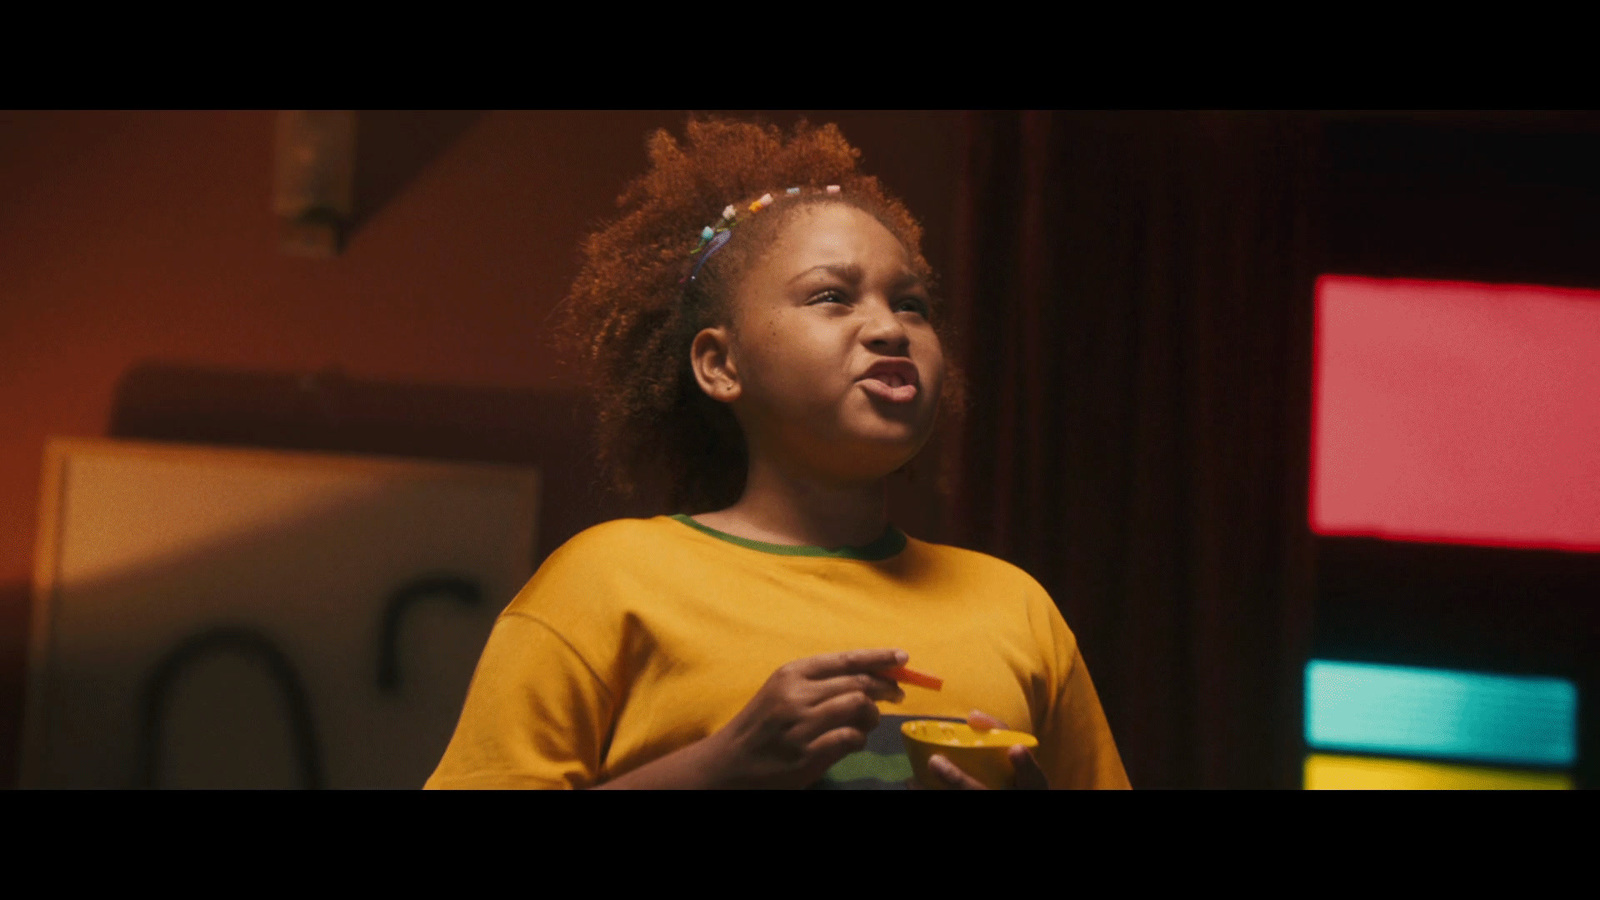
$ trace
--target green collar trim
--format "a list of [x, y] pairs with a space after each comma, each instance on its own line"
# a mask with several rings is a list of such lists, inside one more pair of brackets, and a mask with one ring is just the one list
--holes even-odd
[[687, 515], [679, 513], [669, 517], [714, 538], [745, 548], [770, 554], [786, 556], [837, 558], [876, 561], [887, 559], [899, 554], [906, 547], [907, 539], [905, 534], [891, 524], [879, 538], [864, 546], [832, 549], [816, 546], [803, 546], [783, 545], [757, 541], [733, 535], [705, 526]]

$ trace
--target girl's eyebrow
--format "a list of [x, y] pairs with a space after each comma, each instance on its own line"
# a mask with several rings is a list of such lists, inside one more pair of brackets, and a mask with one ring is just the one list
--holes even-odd
[[[853, 263], [845, 264], [823, 264], [811, 267], [799, 273], [790, 280], [790, 284], [801, 280], [818, 271], [826, 272], [851, 284], [859, 284], [864, 278], [864, 272], [860, 265]], [[891, 286], [892, 290], [901, 290], [909, 287], [922, 285], [924, 280], [913, 271], [906, 269], [893, 279]]]
[[790, 280], [791, 283], [805, 278], [815, 272], [820, 271], [826, 272], [851, 283], [859, 282], [863, 276], [862, 267], [853, 263], [848, 264], [822, 264], [811, 267], [799, 273]]

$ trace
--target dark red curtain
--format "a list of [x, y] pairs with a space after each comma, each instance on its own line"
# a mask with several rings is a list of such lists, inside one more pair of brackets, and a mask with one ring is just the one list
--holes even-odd
[[1315, 242], [1318, 124], [1311, 115], [1255, 113], [984, 113], [967, 116], [967, 162], [950, 292], [962, 324], [958, 352], [969, 374], [972, 400], [957, 453], [949, 532], [956, 541], [1018, 563], [1048, 588], [1078, 636], [1135, 787], [1292, 788], [1300, 784], [1302, 671], [1310, 644], [1313, 550], [1306, 514]]

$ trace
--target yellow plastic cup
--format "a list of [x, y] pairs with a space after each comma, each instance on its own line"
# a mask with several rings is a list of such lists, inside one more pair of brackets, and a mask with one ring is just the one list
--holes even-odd
[[947, 758], [964, 772], [990, 789], [1005, 789], [1013, 786], [1014, 770], [1008, 755], [1009, 748], [1019, 745], [1032, 749], [1038, 746], [1037, 738], [1027, 733], [1000, 729], [979, 732], [966, 723], [937, 720], [912, 720], [902, 724], [901, 729], [908, 757], [917, 780], [923, 786], [932, 789], [947, 789], [950, 785], [929, 770], [928, 761], [935, 752]]

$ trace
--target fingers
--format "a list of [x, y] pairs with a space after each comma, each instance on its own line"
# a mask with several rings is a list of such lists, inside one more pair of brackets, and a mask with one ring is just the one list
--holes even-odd
[[866, 745], [866, 731], [852, 727], [844, 727], [828, 731], [811, 742], [807, 749], [808, 757], [817, 761], [820, 770], [824, 771], [849, 754], [862, 750]]
[[817, 704], [810, 715], [790, 729], [787, 738], [796, 746], [814, 745], [821, 737], [843, 730], [853, 731], [859, 734], [861, 741], [875, 728], [880, 720], [880, 714], [874, 701], [862, 693], [853, 691], [832, 697]]
[[[1021, 745], [1009, 749], [1008, 755], [1015, 772], [1013, 787], [1019, 790], [1045, 790], [1049, 787], [1047, 778], [1030, 751]], [[985, 785], [968, 775], [943, 755], [935, 754], [929, 758], [929, 770], [953, 789], [968, 790], [987, 790]]]
[[827, 654], [796, 660], [776, 669], [746, 706], [714, 735], [717, 764], [725, 772], [724, 783], [752, 786], [791, 787], [807, 785], [841, 758], [865, 746], [867, 736], [879, 723], [878, 701], [898, 702], [905, 697], [898, 684], [878, 673], [905, 661], [908, 655], [902, 650], [883, 648]]
[[858, 691], [874, 701], [901, 702], [905, 695], [897, 682], [881, 674], [882, 670], [896, 665], [908, 657], [904, 651], [893, 649], [872, 649], [826, 654], [799, 660], [784, 667], [808, 682], [805, 692], [810, 702], [817, 703], [840, 694]]
[[[1044, 790], [1049, 788], [1048, 780], [1031, 751], [1026, 746], [1019, 745], [1009, 748], [1008, 757], [1012, 764], [1015, 774], [1013, 785], [1016, 789], [1027, 790]], [[978, 731], [1001, 730], [1009, 730], [1008, 726], [1000, 720], [979, 710], [969, 712], [968, 725]]]
[[1015, 771], [1014, 788], [1021, 790], [1045, 790], [1049, 788], [1048, 780], [1031, 751], [1021, 745], [1010, 748], [1008, 755]]
[[833, 698], [817, 708], [817, 717], [796, 727], [788, 737], [795, 745], [804, 747], [802, 757], [805, 761], [805, 779], [808, 783], [819, 777], [837, 762], [850, 754], [864, 749], [869, 735], [879, 722], [880, 716], [875, 703], [857, 692]]
[[929, 770], [953, 789], [966, 790], [986, 790], [987, 788], [980, 782], [968, 775], [944, 756], [939, 754], [934, 754], [929, 759]]
[[856, 692], [862, 694], [874, 701], [883, 701], [898, 703], [904, 700], [905, 692], [895, 681], [870, 674], [838, 676], [821, 681], [812, 682], [819, 700], [841, 694]]
[[794, 664], [808, 677], [818, 679], [851, 674], [869, 674], [898, 665], [903, 665], [910, 657], [905, 651], [896, 649], [870, 649], [848, 651], [820, 655], [801, 660]]

